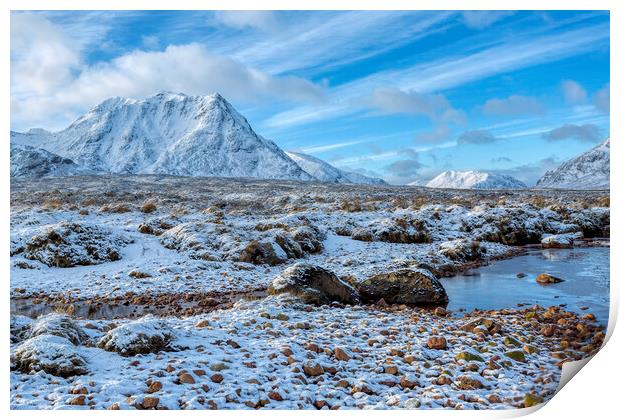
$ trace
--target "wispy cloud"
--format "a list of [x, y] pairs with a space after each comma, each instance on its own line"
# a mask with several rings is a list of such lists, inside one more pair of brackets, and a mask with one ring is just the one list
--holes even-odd
[[316, 146], [304, 147], [300, 149], [303, 153], [308, 153], [308, 154], [325, 152], [355, 145], [366, 143], [369, 141], [367, 140], [358, 140], [354, 141], [341, 142], [330, 144]]
[[287, 126], [307, 123], [328, 118], [334, 118], [360, 111], [359, 98], [363, 98], [371, 94], [373, 89], [379, 86], [392, 86], [404, 91], [431, 92], [455, 87], [480, 79], [530, 66], [553, 61], [601, 48], [608, 45], [609, 25], [604, 23], [572, 30], [559, 31], [553, 34], [523, 39], [509, 39], [498, 45], [465, 56], [455, 55], [401, 69], [378, 72], [335, 88], [331, 89], [331, 103], [318, 107], [300, 107], [280, 113], [269, 119], [266, 124], [273, 126]]
[[468, 11], [463, 11], [463, 17], [464, 23], [469, 27], [475, 29], [482, 29], [486, 28], [490, 26], [496, 22], [515, 13], [514, 11], [504, 11], [500, 10], [496, 11], [490, 10], [472, 10]]
[[406, 43], [431, 35], [434, 31], [452, 24], [449, 19], [455, 12], [417, 12], [381, 11], [369, 13], [364, 11], [349, 11], [347, 12], [324, 12], [307, 16], [272, 36], [255, 42], [250, 42], [230, 53], [237, 59], [249, 65], [256, 66], [272, 73], [278, 74], [303, 69], [306, 73], [315, 70], [324, 71], [329, 68], [364, 59], [377, 55]]

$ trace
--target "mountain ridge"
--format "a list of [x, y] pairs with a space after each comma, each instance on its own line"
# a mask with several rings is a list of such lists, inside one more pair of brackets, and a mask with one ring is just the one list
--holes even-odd
[[359, 184], [372, 184], [376, 185], [387, 184], [383, 179], [370, 177], [354, 172], [346, 171], [339, 169], [316, 157], [300, 152], [286, 151], [285, 153], [292, 159], [306, 172], [320, 181], [325, 182]]
[[[69, 160], [79, 167], [84, 168], [94, 173], [168, 174], [186, 176], [248, 177], [270, 179], [287, 179], [310, 181], [317, 179], [305, 171], [272, 141], [257, 134], [246, 119], [227, 101], [219, 93], [203, 96], [192, 96], [163, 91], [143, 99], [112, 97], [103, 101], [78, 118], [63, 130], [52, 132], [39, 128], [22, 133], [11, 131], [11, 144], [32, 147]], [[16, 149], [14, 166], [20, 166], [19, 159], [26, 158], [28, 154], [18, 153]], [[24, 162], [20, 167], [29, 168], [32, 163]], [[24, 170], [15, 172], [24, 176]], [[37, 160], [46, 153], [40, 152]]]
[[546, 172], [538, 181], [535, 187], [540, 188], [573, 189], [610, 189], [610, 137], [584, 153], [566, 161], [557, 168]]

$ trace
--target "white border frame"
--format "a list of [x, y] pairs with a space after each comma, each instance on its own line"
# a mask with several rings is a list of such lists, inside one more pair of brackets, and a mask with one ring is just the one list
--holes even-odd
[[[10, 84], [10, 10], [261, 10], [463, 10], [610, 10], [610, 58], [611, 116], [618, 107], [618, 89], [616, 80], [611, 81], [611, 75], [620, 74], [618, 65], [620, 10], [619, 2], [610, 0], [519, 0], [408, 0], [384, 0], [380, 2], [367, 0], [341, 0], [337, 2], [324, 0], [236, 0], [220, 1], [181, 0], [176, 2], [167, 0], [91, 0], [87, 1], [57, 0], [53, 2], [42, 0], [5, 0], [1, 21], [3, 30], [2, 43], [5, 63], [1, 69], [3, 82], [2, 86], [4, 109], [0, 117], [5, 136], [10, 130]], [[612, 335], [617, 318], [619, 297], [619, 271], [618, 238], [612, 223], [611, 246], [611, 309], [606, 346], [589, 362], [587, 367], [574, 378], [544, 406], [531, 409], [496, 411], [390, 411], [388, 415], [404, 419], [419, 415], [428, 418], [498, 418], [513, 417], [535, 412], [531, 417], [540, 419], [549, 416], [560, 418], [608, 418], [615, 409], [615, 403], [618, 398], [617, 379], [620, 374], [620, 340]], [[202, 416], [234, 418], [251, 416], [280, 419], [292, 414], [299, 417], [324, 416], [366, 418], [384, 416], [385, 411], [341, 411], [331, 412], [269, 410], [253, 411], [223, 411], [191, 412], [179, 411], [157, 412], [121, 412], [123, 416], [142, 417], [195, 417]], [[3, 301], [9, 303], [9, 229], [10, 209], [9, 142], [7, 138], [1, 148], [0, 163], [5, 172], [0, 182], [3, 218], [0, 266], [4, 285], [0, 288]], [[8, 332], [9, 311], [7, 306], [1, 326], [3, 340], [2, 387], [0, 399], [3, 410], [13, 417], [29, 418], [35, 413], [9, 410], [10, 389]], [[614, 138], [611, 156], [611, 197], [620, 187], [620, 154], [615, 153], [617, 140], [615, 119], [610, 117], [610, 134]], [[64, 410], [47, 412], [43, 415], [55, 418], [85, 418], [83, 412]], [[92, 417], [110, 416], [112, 412], [92, 411], [85, 416]], [[612, 220], [617, 220], [618, 210], [612, 205], [611, 210]]]

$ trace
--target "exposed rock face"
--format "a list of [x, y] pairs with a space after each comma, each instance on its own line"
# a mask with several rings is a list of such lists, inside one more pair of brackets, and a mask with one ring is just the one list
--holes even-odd
[[27, 373], [34, 371], [43, 371], [52, 375], [66, 378], [71, 376], [84, 374], [88, 373], [86, 360], [79, 353], [78, 348], [71, 343], [67, 338], [48, 334], [43, 334], [29, 339], [25, 341], [17, 347], [11, 356], [12, 369], [18, 370]]
[[53, 313], [40, 317], [32, 327], [30, 334], [31, 337], [48, 334], [66, 338], [74, 345], [78, 345], [82, 343], [87, 336], [83, 330], [76, 324], [73, 321], [68, 315], [55, 313]]
[[334, 301], [350, 304], [354, 304], [359, 303], [359, 296], [357, 291], [348, 284], [341, 280], [333, 273], [321, 267], [303, 263], [298, 263], [286, 269], [280, 276], [275, 278], [269, 287], [268, 293], [273, 295], [284, 293], [290, 293], [299, 297], [307, 303], [318, 304], [328, 304]]
[[10, 173], [11, 177], [26, 178], [36, 178], [50, 176], [67, 176], [85, 174], [90, 173], [86, 169], [82, 168], [70, 159], [64, 158], [38, 147], [34, 147], [23, 145], [11, 144], [10, 151]]
[[130, 356], [138, 354], [146, 354], [159, 351], [168, 347], [175, 337], [164, 321], [155, 318], [149, 315], [140, 319], [125, 324], [111, 330], [99, 340], [98, 346], [108, 351], [113, 351], [125, 356]]
[[376, 302], [382, 299], [387, 303], [394, 304], [444, 304], [448, 302], [448, 297], [443, 287], [431, 272], [427, 270], [419, 268], [405, 268], [397, 271], [376, 275], [369, 278], [360, 284], [359, 290], [362, 301], [367, 302]]
[[93, 265], [105, 262], [119, 260], [121, 247], [130, 241], [101, 227], [72, 222], [60, 222], [60, 223], [48, 226], [40, 233], [27, 240], [24, 245], [14, 250], [12, 254], [23, 253], [26, 258], [39, 261], [51, 267], [71, 267], [83, 265]]

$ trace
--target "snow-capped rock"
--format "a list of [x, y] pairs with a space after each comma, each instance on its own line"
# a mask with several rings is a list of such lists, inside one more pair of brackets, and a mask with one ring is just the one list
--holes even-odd
[[604, 140], [604, 142], [590, 150], [564, 163], [556, 169], [546, 172], [536, 185], [537, 188], [580, 189], [609, 189], [610, 185], [610, 139]]
[[447, 171], [438, 175], [426, 184], [427, 187], [436, 188], [467, 189], [517, 189], [528, 188], [524, 183], [514, 178], [507, 175], [495, 173], [475, 171]]
[[191, 176], [253, 177], [257, 178], [309, 180], [314, 179], [305, 172], [274, 143], [256, 134], [245, 119], [221, 95], [196, 96], [163, 92], [141, 100], [115, 97], [102, 102], [62, 131], [54, 133], [39, 130], [11, 134], [12, 144], [42, 147], [55, 154], [71, 160], [79, 165], [100, 173], [160, 173]]
[[[21, 178], [35, 178], [49, 176], [66, 176], [84, 174], [90, 172], [71, 160], [49, 152], [41, 148], [15, 144], [12, 143], [10, 150], [10, 176]], [[10, 136], [13, 137], [13, 132]]]
[[154, 317], [151, 314], [144, 317], [124, 324], [111, 330], [99, 340], [98, 346], [107, 351], [113, 351], [125, 356], [130, 356], [140, 354], [146, 354], [159, 351], [169, 346], [176, 337], [165, 321]]
[[320, 181], [338, 183], [363, 184], [387, 184], [383, 179], [370, 177], [354, 172], [341, 170], [320, 159], [303, 153], [287, 151], [286, 154], [293, 160], [306, 172], [315, 178]]
[[52, 375], [66, 378], [76, 375], [82, 375], [88, 373], [87, 363], [84, 357], [80, 354], [79, 347], [73, 345], [71, 341], [64, 337], [49, 334], [45, 334], [30, 338], [19, 345], [11, 354], [11, 370], [17, 370], [27, 373], [43, 371]]

